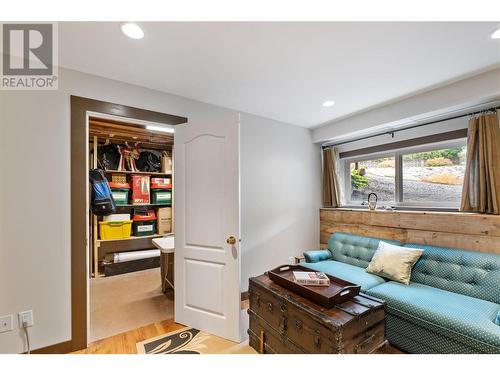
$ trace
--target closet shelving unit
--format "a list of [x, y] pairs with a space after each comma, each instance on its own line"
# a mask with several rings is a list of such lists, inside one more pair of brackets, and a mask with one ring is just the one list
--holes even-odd
[[[147, 130], [141, 125], [137, 125], [126, 122], [89, 117], [89, 134], [90, 168], [98, 168], [98, 147], [107, 143], [122, 145], [126, 142], [132, 143], [141, 142], [141, 149], [147, 150], [168, 151], [172, 157], [173, 163], [173, 134]], [[89, 256], [91, 260], [90, 276], [94, 278], [104, 276], [101, 272], [101, 263], [105, 255], [111, 253], [125, 251], [141, 250], [154, 247], [152, 243], [152, 239], [169, 235], [167, 234], [157, 234], [138, 237], [133, 236], [123, 239], [105, 240], [99, 239], [99, 222], [102, 218], [91, 213], [89, 222], [91, 243]], [[128, 175], [137, 174], [149, 175], [153, 177], [166, 177], [172, 179], [172, 196], [174, 192], [174, 186], [173, 171], [156, 172], [105, 170], [106, 177], [111, 181], [111, 174], [115, 173]], [[132, 213], [135, 208], [149, 208], [154, 209], [162, 207], [173, 207], [173, 201], [172, 205], [160, 204], [127, 204], [117, 205], [117, 213]], [[174, 230], [174, 217], [172, 208], [172, 234]]]

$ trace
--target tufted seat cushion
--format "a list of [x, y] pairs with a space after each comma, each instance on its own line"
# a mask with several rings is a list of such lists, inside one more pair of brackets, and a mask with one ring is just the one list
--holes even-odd
[[404, 337], [410, 335], [414, 336], [412, 341], [420, 344], [421, 352], [448, 353], [466, 353], [470, 352], [489, 353], [500, 353], [500, 327], [493, 322], [500, 308], [499, 304], [416, 283], [406, 285], [391, 281], [369, 289], [365, 293], [387, 301], [388, 323], [388, 336], [389, 342], [398, 343], [404, 349], [414, 352], [419, 348], [404, 347]]
[[500, 305], [500, 255], [468, 251], [457, 249], [439, 247], [417, 244], [405, 244], [404, 247], [417, 248], [425, 250], [423, 254], [412, 270], [411, 281], [452, 292], [486, 300]]
[[[375, 238], [355, 235], [341, 232], [337, 232], [328, 240], [328, 248], [332, 254], [332, 259], [336, 261], [345, 263], [359, 267], [366, 268], [370, 262], [381, 240], [380, 238]], [[400, 245], [402, 244], [396, 241], [384, 240], [382, 241], [395, 245]]]
[[364, 291], [370, 288], [385, 282], [384, 279], [376, 275], [368, 273], [362, 268], [336, 261], [331, 260], [322, 261], [320, 262], [303, 264], [306, 266], [313, 269], [345, 280], [361, 286], [361, 290]]

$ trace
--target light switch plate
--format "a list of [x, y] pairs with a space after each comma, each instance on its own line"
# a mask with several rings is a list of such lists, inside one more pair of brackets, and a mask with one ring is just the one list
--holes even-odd
[[13, 315], [7, 315], [5, 316], [1, 316], [0, 319], [0, 333], [11, 331], [13, 330]]

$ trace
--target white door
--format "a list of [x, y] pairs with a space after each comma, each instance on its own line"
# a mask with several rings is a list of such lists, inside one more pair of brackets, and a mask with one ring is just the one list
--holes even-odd
[[189, 124], [176, 126], [174, 143], [175, 147], [175, 254], [175, 322], [235, 341], [240, 342], [240, 257], [239, 146], [239, 122], [236, 116], [233, 121], [226, 123]]

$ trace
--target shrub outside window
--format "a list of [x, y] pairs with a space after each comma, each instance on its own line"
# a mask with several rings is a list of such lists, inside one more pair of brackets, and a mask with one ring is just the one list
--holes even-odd
[[386, 157], [350, 162], [350, 177], [351, 181], [350, 192], [350, 202], [357, 202], [365, 201], [369, 193], [374, 192], [377, 194], [379, 201], [386, 202], [393, 202], [395, 190], [395, 157]]

